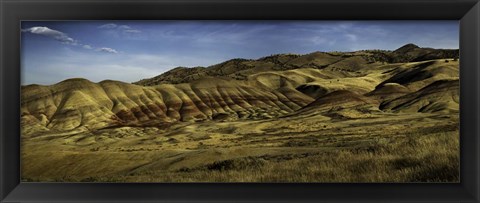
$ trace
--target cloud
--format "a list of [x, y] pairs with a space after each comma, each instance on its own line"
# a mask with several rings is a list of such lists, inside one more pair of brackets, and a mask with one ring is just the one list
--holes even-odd
[[345, 34], [345, 37], [351, 41], [355, 41], [353, 42], [357, 41], [357, 36], [354, 34]]
[[317, 36], [315, 36], [310, 39], [313, 44], [317, 45], [327, 43], [330, 41], [326, 38], [321, 37]]
[[111, 48], [105, 47], [103, 47], [96, 50], [99, 51], [104, 52], [117, 54], [119, 52], [116, 50]]
[[123, 33], [141, 33], [141, 31], [136, 29], [134, 29], [130, 26], [126, 25], [119, 25], [112, 23], [108, 23], [110, 24], [105, 24], [98, 27], [98, 28], [102, 29], [111, 30], [116, 30]]
[[108, 23], [110, 24], [105, 24], [98, 27], [98, 28], [105, 29], [112, 29], [117, 27], [117, 25], [112, 23]]
[[35, 34], [41, 35], [52, 38], [65, 44], [76, 45], [78, 44], [77, 41], [70, 37], [65, 33], [55, 30], [51, 29], [47, 27], [33, 27], [26, 29], [22, 30], [22, 32], [27, 32]]
[[140, 30], [130, 29], [128, 30], [124, 30], [124, 32], [129, 33], [141, 33], [141, 31]]
[[93, 49], [93, 47], [89, 45], [83, 45], [82, 47], [86, 49]]
[[[76, 46], [80, 46], [85, 49], [89, 49], [90, 50], [95, 48], [92, 45], [79, 43], [78, 41], [68, 36], [66, 33], [46, 27], [36, 26], [38, 27], [33, 27], [25, 29], [22, 29], [22, 32], [28, 32], [34, 34], [42, 35], [56, 40], [64, 44], [66, 44]], [[118, 51], [114, 49], [106, 47], [101, 47], [103, 48], [98, 48], [97, 51], [99, 51], [111, 53], [118, 53]], [[99, 27], [105, 26], [103, 27], [115, 27], [118, 25], [112, 24], [106, 24]]]
[[118, 29], [131, 29], [131, 27], [127, 25], [122, 25], [118, 26]]

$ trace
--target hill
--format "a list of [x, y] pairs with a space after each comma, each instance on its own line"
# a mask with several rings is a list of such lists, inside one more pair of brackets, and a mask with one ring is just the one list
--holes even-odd
[[387, 110], [391, 110], [397, 112], [429, 112], [450, 111], [458, 113], [459, 111], [459, 96], [460, 98], [459, 89], [459, 80], [440, 80], [436, 81], [429, 85], [416, 92], [407, 94], [403, 96], [396, 98], [381, 105], [381, 109]]
[[264, 89], [250, 85], [244, 81], [235, 81], [231, 79], [215, 79], [205, 78], [188, 84], [164, 84], [152, 87], [146, 87], [115, 81], [103, 81], [99, 83], [94, 83], [84, 79], [70, 79], [51, 86], [43, 86], [33, 85], [22, 87], [22, 98], [21, 102], [22, 124], [27, 130], [33, 127], [33, 132], [39, 129], [48, 130], [77, 130], [98, 129], [116, 126], [139, 126], [162, 125], [177, 121], [199, 121], [212, 118], [219, 114], [228, 114], [237, 118], [248, 118], [252, 119], [269, 118], [292, 112], [311, 102], [313, 99], [294, 89], [288, 88], [281, 88], [276, 90]]
[[303, 55], [293, 54], [278, 54], [260, 58], [255, 60], [247, 59], [233, 59], [214, 65], [207, 67], [195, 67], [191, 68], [183, 67], [178, 67], [152, 78], [144, 79], [133, 83], [144, 86], [152, 86], [160, 84], [170, 84], [187, 83], [206, 76], [219, 77], [225, 77], [240, 80], [246, 80], [248, 76], [262, 72], [269, 71], [277, 71], [299, 69], [303, 68], [324, 69], [331, 70], [337, 72], [339, 76], [346, 77], [358, 76], [365, 70], [387, 63], [402, 63], [449, 58], [459, 58], [459, 50], [425, 48], [421, 48], [413, 44], [408, 44], [393, 51], [371, 50], [352, 52], [315, 52]]
[[[69, 79], [50, 86], [32, 85], [22, 87], [21, 119], [26, 133], [39, 133], [50, 130], [63, 131], [81, 131], [123, 126], [145, 126], [168, 125], [180, 121], [200, 122], [206, 120], [212, 120], [265, 119], [304, 114], [313, 112], [325, 115], [326, 111], [332, 112], [332, 108], [341, 109], [353, 108], [354, 111], [414, 111], [427, 112], [449, 110], [458, 110], [458, 86], [450, 82], [448, 88], [438, 82], [459, 80], [458, 61], [450, 59], [429, 60], [420, 62], [390, 63], [369, 62], [369, 51], [360, 52], [338, 53], [316, 52], [304, 55], [282, 54], [264, 57], [257, 60], [233, 59], [210, 67], [176, 68], [156, 77], [131, 84], [118, 81], [105, 81], [95, 83], [79, 78]], [[391, 52], [392, 56], [402, 54], [410, 56], [445, 56], [434, 53], [446, 53], [445, 50], [437, 50], [409, 44]], [[361, 104], [363, 110], [356, 107]], [[441, 100], [433, 103], [434, 99]]]
[[314, 52], [306, 55], [284, 54], [273, 55], [254, 60], [234, 59], [209, 67], [177, 68], [155, 77], [132, 84], [119, 81], [106, 80], [96, 83], [82, 78], [72, 78], [50, 86], [30, 85], [21, 87], [21, 117], [22, 181], [33, 182], [243, 182], [459, 182], [459, 63], [449, 50], [437, 50], [409, 44], [394, 51], [369, 50], [354, 52]]

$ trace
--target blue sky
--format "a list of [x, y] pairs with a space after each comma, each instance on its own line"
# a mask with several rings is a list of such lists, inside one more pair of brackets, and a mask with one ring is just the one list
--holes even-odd
[[407, 43], [414, 43], [421, 47], [444, 48], [459, 48], [459, 21], [24, 21], [21, 26], [22, 44], [21, 62], [22, 70], [22, 85], [39, 84], [50, 85], [69, 78], [85, 78], [97, 83], [105, 79], [133, 82], [145, 78], [153, 77], [178, 66], [192, 67], [213, 65], [234, 58], [255, 59], [273, 54], [284, 53], [306, 54], [316, 51], [350, 51], [366, 49], [375, 49], [394, 50]]

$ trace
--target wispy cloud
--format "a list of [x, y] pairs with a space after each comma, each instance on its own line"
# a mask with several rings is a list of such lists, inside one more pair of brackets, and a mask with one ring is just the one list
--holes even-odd
[[98, 28], [105, 29], [112, 29], [117, 27], [117, 25], [112, 23], [108, 23], [110, 24], [105, 24], [98, 27]]
[[[84, 44], [80, 43], [76, 40], [71, 37], [69, 37], [66, 33], [46, 27], [40, 26], [36, 26], [38, 27], [33, 27], [25, 29], [22, 29], [22, 32], [26, 32], [34, 34], [36, 34], [48, 37], [65, 44], [76, 46], [79, 46], [85, 49], [90, 49], [88, 50], [94, 49], [94, 47], [88, 44]], [[99, 51], [111, 53], [118, 53], [118, 51], [112, 48], [104, 47], [102, 47], [97, 49]], [[109, 27], [110, 27], [114, 25], [117, 26], [114, 24], [107, 24], [104, 26]]]
[[106, 24], [103, 25], [97, 27], [99, 28], [102, 29], [112, 30], [116, 30], [120, 32], [127, 33], [141, 33], [141, 31], [137, 29], [133, 29], [133, 28], [127, 25], [118, 25], [113, 23], [110, 23]]
[[93, 47], [89, 45], [83, 45], [82, 47], [86, 49], [93, 49]]
[[131, 29], [131, 27], [127, 25], [121, 25], [117, 27], [120, 29]]
[[126, 30], [123, 32], [130, 33], [141, 33], [141, 31], [139, 30], [135, 30], [131, 29], [133, 30]]
[[119, 52], [116, 50], [111, 48], [105, 47], [100, 47], [102, 48], [98, 48], [97, 51], [99, 51], [104, 52], [117, 54]]
[[41, 35], [52, 38], [65, 44], [77, 45], [77, 41], [70, 37], [65, 33], [61, 32], [60, 31], [51, 29], [47, 27], [30, 27], [32, 28], [23, 29], [22, 32], [27, 32], [35, 34]]
[[357, 36], [354, 34], [345, 34], [345, 37], [349, 40], [354, 42], [357, 41]]

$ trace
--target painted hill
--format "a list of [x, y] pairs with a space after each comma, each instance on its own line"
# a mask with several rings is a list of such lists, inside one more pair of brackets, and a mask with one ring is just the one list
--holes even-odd
[[296, 116], [301, 115], [316, 115], [320, 114], [334, 119], [353, 118], [370, 117], [371, 112], [379, 111], [377, 101], [371, 98], [346, 90], [339, 90], [325, 95], [317, 99], [301, 109], [292, 114]]
[[99, 83], [93, 83], [84, 79], [70, 79], [51, 86], [45, 86], [33, 85], [22, 87], [22, 125], [33, 125], [38, 128], [59, 130], [90, 129], [97, 129], [115, 126], [143, 126], [165, 124], [177, 121], [197, 121], [210, 119], [220, 113], [233, 114], [238, 118], [248, 118], [253, 119], [268, 118], [292, 112], [310, 103], [313, 99], [293, 89], [284, 88], [277, 90], [266, 90], [250, 85], [245, 82], [220, 79], [214, 79], [205, 78], [189, 84], [180, 84], [176, 85], [166, 84], [153, 87], [146, 87], [115, 81], [103, 81]]
[[381, 101], [385, 101], [399, 97], [412, 92], [411, 91], [410, 89], [400, 84], [396, 83], [384, 83], [381, 85], [377, 86], [375, 90], [366, 94], [366, 96], [372, 97], [376, 99]]
[[225, 77], [240, 80], [246, 80], [248, 76], [261, 72], [299, 69], [304, 68], [325, 69], [337, 72], [341, 76], [346, 77], [359, 76], [363, 70], [373, 68], [385, 63], [402, 63], [449, 58], [458, 58], [459, 54], [459, 50], [421, 48], [413, 44], [408, 44], [393, 51], [371, 50], [352, 52], [315, 52], [303, 55], [293, 54], [278, 54], [253, 60], [247, 59], [234, 59], [218, 64], [207, 67], [192, 67], [194, 68], [178, 67], [173, 69], [155, 77], [141, 80], [133, 83], [144, 86], [151, 86], [161, 84], [170, 84], [187, 83], [206, 76], [221, 77]]
[[[233, 59], [210, 67], [176, 68], [153, 78], [143, 80], [133, 84], [108, 80], [96, 83], [83, 79], [69, 79], [50, 86], [33, 85], [23, 86], [21, 90], [21, 112], [22, 132], [27, 135], [35, 135], [45, 131], [91, 131], [122, 126], [168, 126], [177, 122], [230, 121], [243, 120], [278, 119], [286, 117], [323, 115], [334, 119], [368, 117], [375, 114], [402, 112], [458, 112], [459, 84], [459, 62], [453, 58], [397, 63], [390, 63], [375, 60], [376, 51], [359, 51], [357, 52], [316, 52], [304, 55], [286, 54], [273, 55], [255, 60]], [[390, 56], [400, 55], [446, 57], [436, 53], [450, 53], [449, 51], [424, 48], [409, 44], [391, 52], [384, 52]]]
[[444, 111], [455, 112], [459, 112], [459, 80], [440, 80], [436, 81], [429, 85], [416, 92], [405, 95], [392, 100], [381, 105], [380, 108], [384, 110], [390, 110], [396, 112], [437, 112]]
[[379, 84], [379, 87], [387, 83], [397, 83], [409, 88], [410, 90], [416, 91], [430, 84], [435, 81], [439, 80], [450, 79], [458, 79], [459, 75], [459, 66], [458, 62], [452, 61], [447, 62], [440, 60], [429, 60], [431, 61], [418, 62], [407, 64], [406, 66], [402, 66], [393, 70], [392, 71], [393, 76]]

